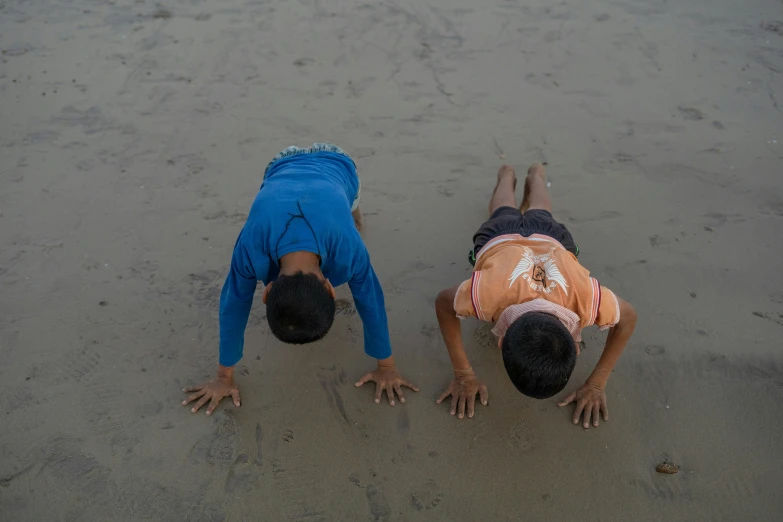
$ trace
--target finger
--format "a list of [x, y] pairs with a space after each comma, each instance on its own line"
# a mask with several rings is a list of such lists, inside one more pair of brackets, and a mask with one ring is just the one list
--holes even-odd
[[197, 411], [205, 404], [210, 400], [210, 396], [205, 394], [204, 395], [195, 405], [191, 410], [192, 413], [195, 413]]
[[393, 388], [391, 383], [390, 383], [385, 386], [385, 388], [386, 392], [388, 401], [391, 406], [395, 406], [394, 393]]
[[451, 387], [450, 387], [446, 389], [436, 401], [436, 405], [442, 403], [444, 399], [451, 395]]
[[182, 405], [186, 405], [196, 400], [205, 394], [207, 392], [202, 390], [195, 393], [188, 397], [186, 400], [182, 401]]
[[573, 421], [574, 425], [579, 423], [579, 419], [583, 410], [585, 406], [584, 402], [578, 401], [575, 410], [574, 409]]
[[371, 372], [366, 374], [358, 380], [355, 384], [356, 387], [359, 387], [368, 382], [374, 381], [374, 377], [372, 373]]
[[584, 408], [584, 413], [583, 426], [586, 430], [590, 428], [590, 422], [592, 410], [591, 406], [587, 403]]
[[232, 389], [230, 393], [236, 407], [239, 407], [241, 403], [240, 400], [240, 395], [239, 390], [235, 388], [236, 389]]
[[466, 398], [464, 395], [460, 395], [458, 405], [458, 418], [462, 419], [463, 418], [465, 414]]
[[382, 386], [376, 383], [376, 391], [374, 401], [375, 403], [379, 403], [381, 399], [383, 388]]
[[595, 427], [599, 426], [600, 410], [600, 403], [597, 403], [593, 405], [592, 412], [592, 416], [593, 424]]
[[398, 397], [401, 403], [405, 403], [405, 398], [401, 388], [400, 384], [395, 384], [394, 386], [394, 390]]
[[190, 393], [200, 391], [205, 387], [201, 386], [195, 386], [193, 387], [188, 387], [183, 389], [182, 391], [188, 393]]
[[467, 417], [471, 419], [474, 415], [476, 397], [475, 395], [471, 395], [467, 400]]
[[207, 406], [206, 415], [211, 415], [211, 414], [218, 405], [221, 399], [220, 397], [213, 396], [208, 407]]
[[419, 387], [405, 380], [401, 380], [400, 383], [401, 385], [406, 387], [414, 391], [414, 392], [418, 392], [419, 391]]
[[457, 393], [452, 393], [451, 407], [450, 414], [452, 415], [456, 415], [457, 407], [457, 403], [459, 398], [459, 394]]
[[482, 384], [479, 388], [479, 393], [480, 399], [482, 404], [486, 406], [488, 403], [488, 390], [486, 386]]
[[567, 405], [575, 401], [576, 399], [576, 393], [574, 392], [570, 394], [564, 399], [564, 400], [559, 403], [559, 406], [562, 407]]
[[609, 419], [609, 415], [605, 397], [601, 401], [601, 409], [603, 413], [603, 417], [604, 421], [608, 421]]

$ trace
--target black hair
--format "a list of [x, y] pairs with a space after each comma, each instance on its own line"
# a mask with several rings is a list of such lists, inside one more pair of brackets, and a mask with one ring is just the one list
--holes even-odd
[[320, 340], [326, 335], [333, 323], [336, 307], [334, 298], [323, 282], [314, 274], [305, 274], [300, 271], [292, 275], [280, 275], [270, 289], [267, 298], [267, 321], [274, 335], [283, 342], [295, 344], [304, 344]]
[[564, 388], [575, 366], [576, 360], [576, 349], [575, 342], [569, 331], [555, 316], [538, 312], [530, 312], [522, 315], [510, 325], [502, 341], [502, 355], [505, 368], [512, 382], [520, 392], [532, 398], [543, 399], [553, 396]]

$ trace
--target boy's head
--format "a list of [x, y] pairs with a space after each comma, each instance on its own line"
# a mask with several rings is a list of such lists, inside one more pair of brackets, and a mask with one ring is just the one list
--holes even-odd
[[295, 344], [304, 344], [322, 339], [328, 332], [333, 322], [335, 314], [335, 296], [334, 289], [328, 280], [320, 278], [315, 273], [304, 273], [300, 271], [293, 274], [279, 276], [276, 281], [265, 289], [264, 300], [267, 306], [267, 321], [274, 335], [283, 342]]
[[501, 343], [504, 365], [511, 380], [520, 392], [532, 398], [543, 399], [553, 396], [564, 388], [575, 366], [576, 358], [576, 349], [574, 340], [568, 330], [555, 316], [538, 312], [530, 312], [522, 315], [509, 326]]

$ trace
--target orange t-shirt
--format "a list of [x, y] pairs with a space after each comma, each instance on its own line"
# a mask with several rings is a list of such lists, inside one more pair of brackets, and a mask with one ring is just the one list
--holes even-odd
[[601, 286], [577, 260], [575, 256], [553, 238], [536, 234], [526, 237], [516, 234], [509, 234], [495, 237], [481, 249], [477, 258], [472, 277], [461, 284], [454, 299], [454, 308], [459, 317], [473, 316], [488, 322], [495, 322], [507, 307], [540, 298], [570, 310], [579, 316], [582, 329], [595, 324], [604, 328], [615, 326], [620, 318], [619, 301], [609, 289]]

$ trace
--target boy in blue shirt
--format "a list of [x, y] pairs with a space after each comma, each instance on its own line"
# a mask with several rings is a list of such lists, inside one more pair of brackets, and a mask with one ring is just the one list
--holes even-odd
[[303, 344], [320, 340], [330, 330], [335, 314], [335, 287], [348, 282], [364, 327], [365, 352], [378, 360], [377, 370], [366, 374], [356, 383], [357, 387], [371, 381], [376, 383], [375, 403], [379, 403], [384, 389], [391, 405], [395, 404], [395, 393], [401, 402], [405, 402], [402, 385], [418, 392], [417, 387], [401, 377], [393, 361], [383, 293], [360, 235], [361, 217], [359, 210], [360, 183], [354, 162], [341, 148], [328, 144], [315, 144], [310, 148], [290, 147], [278, 154], [267, 167], [262, 185], [234, 247], [230, 270], [222, 290], [220, 302], [220, 343], [219, 366], [216, 378], [204, 385], [183, 389], [191, 394], [182, 404], [196, 402], [190, 412], [195, 412], [208, 403], [206, 414], [210, 415], [223, 397], [231, 396], [236, 407], [240, 405], [239, 391], [233, 379], [233, 369], [243, 355], [244, 335], [257, 282], [266, 284], [262, 298], [267, 307], [267, 317], [270, 328], [277, 338], [287, 343]]

